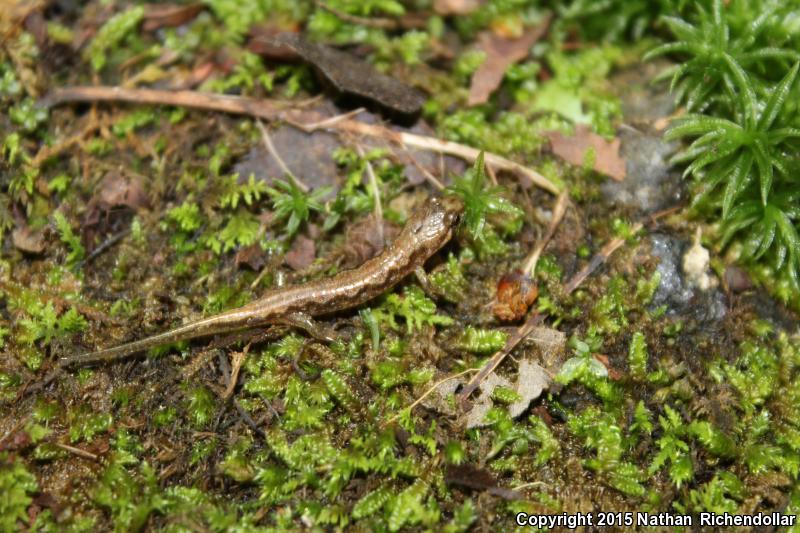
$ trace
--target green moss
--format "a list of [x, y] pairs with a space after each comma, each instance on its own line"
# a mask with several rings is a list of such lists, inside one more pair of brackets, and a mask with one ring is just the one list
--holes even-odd
[[99, 433], [103, 433], [109, 430], [113, 421], [113, 416], [109, 413], [98, 413], [86, 404], [81, 404], [69, 410], [67, 417], [69, 424], [69, 431], [70, 441], [74, 443], [82, 440], [89, 442]]
[[85, 57], [89, 59], [94, 70], [99, 72], [106, 65], [109, 53], [121, 44], [138, 26], [144, 17], [145, 11], [142, 6], [135, 6], [117, 14], [107, 21], [99, 30], [90, 44], [85, 51]]
[[427, 297], [420, 287], [411, 285], [404, 288], [402, 296], [391, 294], [387, 296], [381, 306], [372, 311], [380, 323], [385, 324], [394, 330], [400, 329], [398, 319], [402, 319], [405, 323], [407, 333], [422, 329], [424, 326], [449, 325], [454, 322], [450, 317], [438, 314], [435, 302]]
[[455, 345], [460, 349], [479, 354], [488, 354], [493, 353], [500, 349], [504, 346], [508, 336], [504, 331], [480, 329], [468, 325], [458, 336], [455, 341]]
[[647, 346], [644, 334], [640, 332], [635, 332], [631, 340], [629, 350], [628, 359], [631, 376], [635, 380], [640, 381], [645, 380], [647, 373], [648, 353]]
[[11, 457], [3, 451], [0, 455], [0, 492], [3, 496], [0, 500], [0, 528], [4, 531], [16, 531], [23, 524], [28, 524], [29, 520], [28, 509], [32, 502], [32, 496], [39, 490], [36, 478], [29, 472], [20, 460]]
[[78, 236], [74, 233], [70, 223], [62, 213], [56, 212], [53, 216], [55, 225], [61, 240], [68, 248], [68, 252], [66, 260], [68, 266], [73, 267], [85, 258], [85, 250]]

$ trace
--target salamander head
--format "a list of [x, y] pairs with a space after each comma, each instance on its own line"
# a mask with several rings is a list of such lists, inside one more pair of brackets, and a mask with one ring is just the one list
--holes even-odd
[[460, 222], [464, 211], [464, 206], [460, 199], [450, 196], [445, 197], [429, 197], [419, 208], [415, 210], [409, 218], [404, 229], [403, 233], [413, 240], [415, 248], [424, 248], [429, 256], [442, 247], [452, 237], [453, 232]]

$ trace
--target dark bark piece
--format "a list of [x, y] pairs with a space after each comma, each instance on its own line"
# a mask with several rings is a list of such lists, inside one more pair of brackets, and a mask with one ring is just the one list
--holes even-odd
[[445, 482], [450, 485], [454, 485], [468, 488], [476, 490], [483, 490], [500, 497], [509, 500], [516, 500], [521, 499], [521, 495], [516, 491], [500, 487], [492, 474], [486, 470], [470, 464], [456, 465], [448, 465], [445, 475]]
[[283, 33], [275, 37], [274, 42], [279, 45], [287, 47], [299, 55], [304, 60], [314, 66], [317, 70], [338, 92], [362, 98], [375, 103], [385, 109], [409, 117], [418, 114], [426, 99], [422, 93], [393, 78], [377, 72], [371, 65], [347, 53], [308, 40], [299, 34], [291, 33]]

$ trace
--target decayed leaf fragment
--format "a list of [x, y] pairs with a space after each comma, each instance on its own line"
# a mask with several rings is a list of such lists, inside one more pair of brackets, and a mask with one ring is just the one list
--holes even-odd
[[626, 163], [620, 154], [620, 146], [621, 142], [619, 137], [609, 141], [593, 132], [586, 125], [577, 125], [573, 137], [566, 137], [559, 132], [549, 132], [545, 134], [549, 139], [553, 153], [567, 162], [574, 165], [583, 166], [588, 149], [593, 149], [595, 155], [592, 169], [617, 181], [622, 181], [626, 175]]
[[472, 76], [468, 100], [468, 105], [474, 105], [485, 103], [491, 95], [500, 85], [508, 67], [527, 57], [531, 48], [547, 31], [551, 17], [547, 16], [538, 26], [528, 28], [523, 35], [515, 39], [508, 39], [489, 31], [483, 32], [478, 36], [479, 48], [486, 53], [486, 59]]
[[389, 76], [379, 73], [369, 64], [345, 52], [310, 41], [301, 35], [294, 33], [282, 33], [275, 37], [273, 43], [290, 49], [316, 68], [334, 87], [337, 91], [368, 99], [388, 109], [404, 115], [417, 115], [426, 99], [422, 93]]

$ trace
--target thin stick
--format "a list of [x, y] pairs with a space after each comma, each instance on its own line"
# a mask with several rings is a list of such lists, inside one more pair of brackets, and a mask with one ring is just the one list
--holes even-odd
[[499, 351], [486, 363], [457, 396], [457, 402], [463, 406], [470, 395], [475, 391], [482, 381], [500, 365], [505, 358], [535, 327], [543, 322], [545, 316], [534, 311], [523, 325], [514, 332], [507, 340], [503, 348]]
[[112, 102], [127, 102], [137, 104], [168, 105], [220, 111], [234, 114], [247, 115], [269, 120], [273, 120], [279, 117], [280, 113], [292, 105], [265, 99], [256, 99], [231, 95], [223, 95], [184, 90], [130, 89], [119, 87], [97, 86], [74, 86], [53, 90], [40, 103], [48, 107], [74, 102], [95, 102], [99, 101]]
[[6, 432], [7, 433], [0, 438], [0, 444], [3, 444], [7, 439], [13, 435], [29, 420], [29, 416], [24, 416], [11, 427], [11, 429]]
[[131, 233], [131, 229], [129, 228], [117, 233], [106, 240], [96, 248], [83, 260], [79, 262], [76, 266], [79, 270], [84, 263], [89, 263], [113, 246], [125, 237]]
[[90, 460], [94, 461], [98, 461], [99, 456], [88, 451], [65, 444], [56, 442], [52, 443], [57, 447], [80, 457]]
[[384, 425], [388, 425], [394, 422], [400, 417], [402, 412], [407, 410], [410, 411], [419, 404], [437, 388], [448, 381], [452, 380], [473, 372], [477, 372], [481, 369], [471, 368], [447, 377], [440, 380], [427, 390], [411, 404], [400, 412], [386, 421]]
[[[369, 124], [346, 118], [339, 118], [334, 122], [319, 113], [290, 109], [290, 103], [234, 96], [203, 93], [192, 91], [171, 91], [147, 89], [126, 89], [118, 87], [82, 86], [57, 89], [41, 102], [49, 106], [72, 102], [119, 101], [198, 108], [251, 116], [269, 120], [282, 120], [306, 131], [313, 131], [317, 129], [333, 129], [381, 138], [402, 146], [411, 146], [422, 149], [452, 155], [471, 162], [476, 160], [481, 151], [467, 145], [402, 131], [396, 131], [379, 125]], [[500, 170], [514, 173], [526, 179], [531, 183], [553, 194], [558, 194], [562, 188], [535, 171], [499, 155], [485, 151], [485, 162]]]
[[256, 119], [256, 123], [261, 133], [264, 144], [270, 155], [274, 158], [285, 175], [294, 182], [297, 187], [305, 193], [309, 192], [309, 187], [296, 176], [288, 167], [276, 149], [267, 130], [260, 119]]
[[[395, 131], [382, 126], [351, 120], [343, 120], [336, 124], [333, 128], [370, 136], [382, 138], [398, 144], [452, 155], [471, 162], [475, 161], [481, 152], [477, 149], [463, 144], [415, 134], [403, 131]], [[533, 170], [499, 155], [489, 152], [484, 152], [485, 163], [501, 170], [512, 172], [525, 178], [531, 183], [553, 194], [558, 194], [562, 189], [544, 176]]]
[[367, 110], [362, 107], [360, 107], [351, 111], [337, 115], [309, 124], [295, 123], [289, 123], [292, 125], [308, 133], [321, 129], [325, 129], [333, 127], [337, 123], [351, 118]]
[[436, 189], [440, 191], [444, 190], [445, 187], [442, 182], [437, 179], [433, 174], [420, 164], [409, 150], [402, 148], [404, 152], [408, 155], [410, 161]]
[[541, 254], [546, 246], [552, 238], [565, 213], [568, 200], [568, 195], [567, 191], [562, 191], [559, 195], [555, 204], [552, 217], [549, 226], [545, 235], [540, 241], [528, 258], [525, 263], [522, 270], [525, 275], [534, 276], [536, 265]]
[[[567, 284], [564, 289], [566, 294], [570, 294], [592, 273], [610, 257], [610, 255], [625, 243], [625, 239], [617, 237], [611, 240], [596, 254], [592, 258], [589, 263], [574, 276]], [[643, 227], [643, 223], [639, 222], [633, 226], [632, 231], [634, 235], [640, 231]]]

